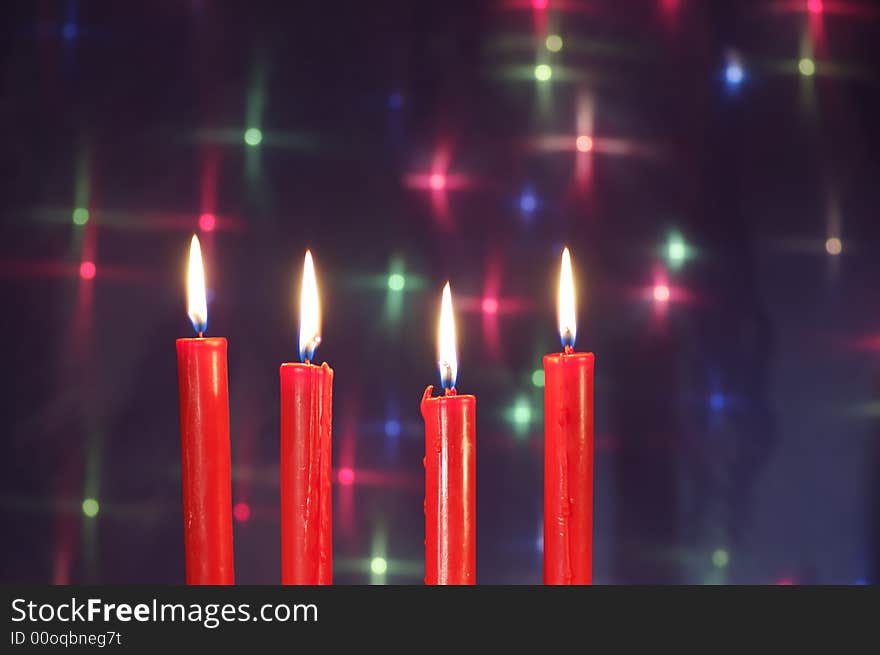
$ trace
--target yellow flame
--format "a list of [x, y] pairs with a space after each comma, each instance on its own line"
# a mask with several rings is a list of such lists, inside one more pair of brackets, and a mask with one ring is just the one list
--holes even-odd
[[447, 281], [442, 293], [441, 307], [438, 334], [438, 363], [442, 384], [445, 389], [454, 388], [457, 380], [458, 363], [457, 359], [455, 326], [450, 285]]
[[310, 360], [321, 341], [321, 325], [320, 306], [315, 271], [311, 252], [307, 250], [305, 256], [301, 291], [300, 308], [300, 329], [299, 342], [300, 356], [303, 361]]
[[576, 324], [575, 293], [570, 254], [567, 246], [563, 251], [561, 260], [560, 277], [558, 297], [558, 320], [560, 336], [564, 346], [574, 346], [576, 335]]
[[202, 333], [207, 325], [207, 314], [205, 280], [204, 270], [199, 239], [194, 234], [191, 243], [188, 266], [188, 282], [187, 286], [188, 308], [188, 314], [197, 333]]

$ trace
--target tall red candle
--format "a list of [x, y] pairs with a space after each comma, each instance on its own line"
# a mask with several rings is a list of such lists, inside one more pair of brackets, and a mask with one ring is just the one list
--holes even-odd
[[227, 361], [227, 340], [219, 337], [203, 338], [207, 320], [203, 267], [198, 239], [194, 236], [191, 243], [189, 267], [189, 315], [200, 338], [178, 339], [176, 343], [179, 387], [186, 580], [190, 585], [232, 585], [234, 580], [231, 486], [231, 468]]
[[331, 442], [333, 370], [325, 363], [320, 366], [310, 364], [320, 340], [320, 315], [315, 274], [311, 253], [306, 252], [301, 299], [300, 354], [303, 363], [284, 363], [280, 369], [281, 391], [281, 474], [282, 583], [293, 585], [325, 585], [332, 583], [332, 515]]
[[566, 247], [562, 259], [559, 298], [559, 326], [564, 352], [544, 356], [545, 386], [544, 532], [544, 583], [555, 585], [586, 585], [592, 583], [592, 536], [594, 447], [593, 412], [594, 357], [593, 353], [576, 353], [573, 349], [576, 332], [573, 279], [569, 253]]
[[443, 291], [439, 339], [439, 363], [444, 396], [431, 397], [433, 387], [428, 385], [421, 402], [421, 412], [425, 422], [426, 452], [424, 461], [426, 488], [424, 507], [426, 524], [425, 537], [425, 585], [475, 585], [476, 556], [475, 401], [474, 395], [456, 395], [457, 361], [455, 349], [455, 335], [450, 288], [448, 282]]

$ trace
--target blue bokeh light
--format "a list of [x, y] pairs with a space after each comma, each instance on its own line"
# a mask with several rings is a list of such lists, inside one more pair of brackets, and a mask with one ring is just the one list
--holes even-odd
[[401, 426], [399, 421], [394, 419], [390, 419], [385, 422], [384, 431], [385, 429], [385, 435], [390, 438], [395, 438], [399, 436], [401, 431]]
[[728, 85], [733, 86], [738, 86], [743, 82], [745, 75], [743, 68], [738, 63], [731, 63], [726, 67], [725, 74], [725, 79]]

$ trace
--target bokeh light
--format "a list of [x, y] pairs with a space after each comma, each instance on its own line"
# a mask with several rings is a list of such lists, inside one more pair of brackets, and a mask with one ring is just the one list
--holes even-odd
[[825, 249], [828, 254], [834, 256], [842, 254], [842, 243], [840, 238], [835, 237], [831, 237], [826, 240], [825, 245]]
[[447, 180], [445, 175], [441, 173], [432, 173], [429, 178], [429, 186], [432, 190], [439, 191], [445, 189], [447, 184]]
[[532, 372], [531, 377], [531, 381], [534, 387], [543, 388], [545, 385], [545, 373], [543, 369], [537, 369]]
[[388, 568], [387, 560], [385, 558], [376, 556], [372, 558], [370, 564], [370, 569], [373, 574], [378, 575], [382, 575], [386, 573]]
[[725, 397], [722, 393], [716, 392], [711, 394], [709, 398], [709, 402], [710, 408], [714, 411], [719, 412], [723, 410], [726, 405], [726, 401]]
[[405, 289], [406, 283], [406, 279], [404, 275], [399, 273], [393, 273], [388, 276], [387, 281], [388, 288], [393, 291], [401, 291]]
[[545, 64], [540, 64], [535, 67], [534, 71], [534, 75], [537, 81], [549, 81], [552, 76], [552, 69], [549, 65]]
[[94, 262], [90, 261], [84, 261], [80, 263], [79, 271], [80, 277], [85, 280], [91, 280], [95, 278], [96, 274], [96, 266]]
[[593, 148], [593, 139], [589, 136], [585, 135], [577, 136], [576, 143], [576, 149], [580, 152], [590, 152]]
[[563, 41], [560, 35], [555, 34], [551, 34], [546, 37], [545, 42], [545, 48], [551, 52], [558, 52], [562, 49], [563, 45]]
[[246, 130], [244, 134], [244, 140], [247, 145], [252, 146], [258, 146], [262, 142], [263, 136], [262, 132], [259, 128], [251, 127]]
[[537, 200], [534, 194], [530, 191], [524, 191], [520, 197], [520, 202], [519, 202], [521, 211], [528, 214], [534, 212], [537, 207]]
[[78, 207], [73, 210], [72, 216], [72, 220], [75, 225], [81, 226], [85, 225], [88, 221], [90, 216], [88, 209], [83, 207]]
[[727, 550], [723, 548], [719, 548], [714, 550], [711, 557], [713, 565], [717, 568], [725, 568], [729, 563], [729, 554]]
[[82, 510], [83, 514], [87, 517], [92, 518], [98, 515], [100, 508], [99, 503], [96, 499], [92, 498], [87, 498], [82, 501]]
[[337, 477], [339, 484], [345, 486], [349, 486], [354, 483], [355, 475], [354, 470], [350, 467], [341, 467], [338, 472]]
[[670, 290], [668, 286], [661, 284], [656, 284], [653, 289], [653, 297], [656, 302], [661, 303], [665, 303], [669, 301], [670, 297]]
[[211, 232], [215, 229], [216, 223], [216, 216], [212, 213], [202, 213], [199, 218], [199, 229], [204, 232]]
[[744, 71], [740, 64], [736, 63], [729, 63], [725, 70], [725, 79], [729, 86], [738, 86], [744, 79]]
[[240, 523], [245, 523], [251, 518], [251, 509], [248, 503], [241, 501], [234, 505], [233, 510], [233, 515], [236, 521]]
[[823, 9], [823, 4], [822, 0], [808, 0], [807, 5], [808, 12], [813, 14], [817, 14], [822, 13]]
[[799, 60], [798, 65], [798, 69], [801, 74], [802, 75], [807, 77], [815, 75], [815, 65], [814, 60], [808, 57], [804, 57]]
[[385, 436], [391, 438], [395, 438], [399, 436], [401, 432], [401, 425], [399, 421], [395, 419], [388, 419], [385, 423], [384, 428]]
[[687, 244], [683, 237], [677, 233], [672, 233], [668, 239], [666, 249], [666, 254], [669, 265], [673, 268], [678, 268], [682, 266], [689, 257], [689, 249]]
[[491, 297], [487, 297], [482, 299], [481, 305], [481, 309], [484, 314], [492, 315], [497, 314], [499, 305], [497, 298]]

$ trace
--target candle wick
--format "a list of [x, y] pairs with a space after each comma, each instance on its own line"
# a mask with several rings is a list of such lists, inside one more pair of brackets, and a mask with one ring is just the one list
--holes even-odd
[[199, 338], [203, 338], [204, 336], [204, 332], [200, 330], [198, 333], [198, 336]]
[[567, 354], [571, 354], [575, 351], [573, 351], [573, 347], [570, 345], [566, 344], [564, 347], [564, 353]]
[[310, 360], [309, 358], [305, 358], [304, 362], [306, 365], [310, 365]]
[[448, 396], [455, 396], [457, 393], [455, 387], [453, 387], [445, 389], [445, 395]]

